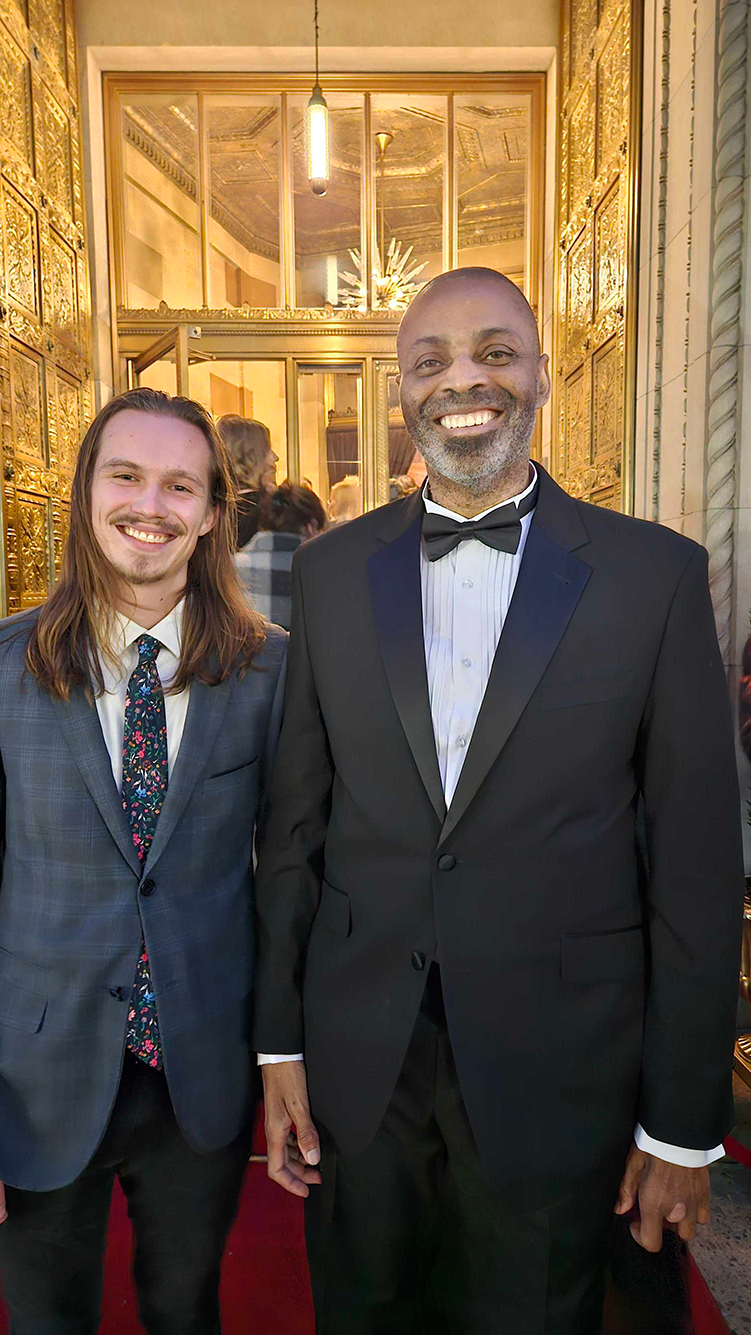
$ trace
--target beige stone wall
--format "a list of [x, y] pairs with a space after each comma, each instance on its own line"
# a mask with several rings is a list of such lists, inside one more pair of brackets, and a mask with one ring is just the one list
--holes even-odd
[[[454, 0], [435, 0], [430, 4], [405, 5], [402, 0], [323, 0], [319, 9], [322, 47], [371, 48], [422, 46], [437, 49], [553, 46], [558, 40], [559, 0], [535, 0], [534, 5], [501, 6], [494, 0], [479, 0], [460, 9]], [[206, 4], [201, 0], [169, 0], [159, 5], [142, 0], [79, 0], [76, 7], [78, 37], [82, 46], [162, 46], [166, 48], [235, 47], [310, 48], [313, 10], [312, 0], [288, 0], [276, 5], [248, 4], [246, 0], [224, 0], [221, 5]]]
[[[636, 457], [636, 514], [667, 524], [704, 544], [709, 552], [711, 586], [720, 643], [728, 670], [729, 689], [735, 704], [742, 648], [748, 634], [751, 603], [751, 397], [743, 392], [751, 374], [751, 355], [745, 317], [751, 295], [751, 241], [748, 224], [748, 196], [751, 47], [749, 0], [647, 0], [645, 30], [643, 168], [639, 294]], [[745, 803], [751, 774], [744, 759], [740, 759]]]

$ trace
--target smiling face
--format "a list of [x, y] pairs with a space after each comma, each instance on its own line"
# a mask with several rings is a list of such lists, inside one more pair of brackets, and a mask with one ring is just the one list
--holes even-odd
[[495, 272], [462, 270], [440, 277], [415, 299], [405, 316], [399, 332], [400, 394], [405, 423], [430, 472], [477, 495], [487, 491], [502, 477], [525, 470], [536, 413], [551, 393], [546, 356], [540, 354], [536, 325], [530, 307], [515, 285]]
[[184, 421], [154, 413], [126, 410], [113, 417], [103, 431], [91, 481], [91, 511], [94, 536], [108, 562], [122, 581], [137, 596], [138, 587], [149, 586], [149, 600], [176, 602], [186, 585], [188, 564], [199, 538], [211, 530], [217, 514], [211, 500], [211, 457], [208, 443], [200, 429]]

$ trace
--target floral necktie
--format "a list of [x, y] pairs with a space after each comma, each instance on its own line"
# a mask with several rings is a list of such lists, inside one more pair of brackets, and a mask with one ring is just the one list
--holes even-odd
[[[139, 660], [128, 682], [125, 705], [123, 749], [122, 800], [140, 862], [144, 864], [152, 841], [168, 784], [168, 754], [164, 694], [156, 663], [161, 643], [145, 633], [137, 641]], [[146, 947], [143, 939], [128, 1013], [126, 1035], [127, 1046], [138, 1058], [154, 1068], [161, 1069], [163, 1062], [156, 1007]]]

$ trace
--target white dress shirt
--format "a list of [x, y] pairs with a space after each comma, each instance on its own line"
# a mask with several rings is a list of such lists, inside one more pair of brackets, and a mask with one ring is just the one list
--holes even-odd
[[[431, 562], [421, 545], [421, 576], [424, 638], [429, 698], [440, 773], [447, 807], [451, 804], [483, 700], [495, 654], [513, 596], [534, 511], [521, 517], [521, 538], [515, 555], [494, 549], [476, 538], [464, 539], [442, 559]], [[686, 1167], [703, 1167], [724, 1155], [723, 1146], [707, 1151], [686, 1149], [653, 1139], [637, 1124], [634, 1139], [639, 1148], [662, 1159]], [[426, 511], [464, 523], [468, 517], [451, 512], [429, 498], [425, 487], [423, 498]], [[525, 489], [506, 503], [520, 505], [536, 485], [537, 475], [532, 464], [532, 479]], [[291, 1056], [259, 1054], [259, 1064], [303, 1059], [303, 1053]], [[494, 506], [471, 518], [478, 519], [492, 511]]]
[[[162, 643], [156, 662], [162, 686], [166, 690], [174, 678], [179, 664], [184, 604], [183, 600], [162, 620], [149, 631], [116, 612], [113, 625], [114, 637], [113, 649], [121, 670], [115, 675], [106, 659], [100, 656], [106, 693], [96, 699], [97, 710], [116, 785], [121, 791], [125, 701], [128, 681], [138, 662], [139, 657], [136, 642], [141, 635], [147, 634]], [[189, 687], [175, 695], [165, 695], [165, 705], [168, 755], [168, 774], [171, 775], [182, 737], [186, 718], [190, 692]]]

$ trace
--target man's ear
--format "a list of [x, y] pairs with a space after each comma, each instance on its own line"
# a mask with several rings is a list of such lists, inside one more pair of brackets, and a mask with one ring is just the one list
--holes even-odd
[[207, 510], [205, 518], [199, 531], [199, 537], [205, 536], [215, 526], [218, 515], [218, 507], [212, 504]]
[[549, 358], [547, 354], [541, 354], [538, 365], [537, 388], [537, 408], [539, 409], [547, 403], [551, 393], [551, 383], [549, 369]]

